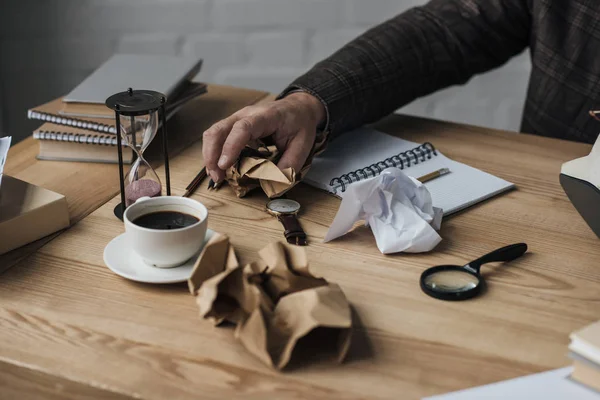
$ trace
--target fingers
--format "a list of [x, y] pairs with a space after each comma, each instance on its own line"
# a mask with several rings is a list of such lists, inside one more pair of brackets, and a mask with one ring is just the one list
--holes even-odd
[[281, 119], [280, 114], [275, 108], [253, 107], [247, 107], [228, 118], [215, 124], [204, 133], [203, 153], [208, 173], [214, 181], [221, 181], [225, 176], [225, 170], [233, 165], [244, 148], [251, 140], [270, 135], [276, 131]]
[[277, 166], [282, 169], [291, 167], [298, 173], [307, 159], [314, 144], [316, 124], [307, 109], [301, 105], [282, 102], [274, 102], [268, 105], [247, 107], [228, 118], [217, 123], [204, 132], [203, 153], [207, 172], [215, 182], [219, 182], [225, 178], [225, 170], [231, 167], [237, 160], [241, 152], [250, 141], [274, 134], [275, 142], [278, 148], [284, 152]]
[[224, 144], [230, 132], [234, 125], [241, 117], [235, 114], [227, 118], [216, 123], [203, 133], [203, 144], [202, 148], [205, 165], [206, 165], [207, 173], [216, 183], [224, 179], [224, 171], [218, 167], [218, 163], [222, 150]]
[[258, 114], [239, 119], [233, 126], [223, 145], [221, 155], [218, 161], [218, 166], [221, 170], [225, 170], [234, 164], [241, 152], [249, 141], [265, 135], [267, 125], [269, 124], [263, 115]]
[[297, 174], [300, 171], [308, 157], [315, 141], [315, 133], [300, 132], [291, 139], [287, 145], [285, 150], [277, 166], [282, 170], [291, 166]]

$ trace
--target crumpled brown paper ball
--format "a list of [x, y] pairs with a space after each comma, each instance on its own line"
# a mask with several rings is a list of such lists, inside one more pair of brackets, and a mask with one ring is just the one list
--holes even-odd
[[[216, 325], [226, 320], [236, 325], [235, 334], [247, 350], [271, 367], [282, 369], [289, 363], [293, 355], [311, 355], [315, 348], [309, 341], [301, 342], [319, 331], [319, 343], [330, 343], [338, 363], [345, 358], [351, 340], [352, 322], [350, 307], [340, 287], [312, 275], [309, 271], [307, 258], [304, 249], [279, 242], [270, 244], [259, 252], [262, 261], [240, 266], [227, 236], [215, 235], [208, 243], [197, 261], [188, 283], [191, 293], [195, 295], [202, 318], [212, 320]], [[306, 348], [293, 352], [302, 342]]]
[[328, 135], [324, 133], [317, 136], [315, 144], [304, 165], [299, 172], [291, 168], [281, 170], [276, 166], [281, 154], [275, 145], [267, 145], [263, 140], [255, 141], [247, 146], [236, 163], [226, 171], [226, 180], [238, 197], [242, 197], [255, 188], [260, 187], [269, 198], [275, 198], [281, 196], [295, 186], [306, 174], [310, 168], [314, 156], [325, 150]]

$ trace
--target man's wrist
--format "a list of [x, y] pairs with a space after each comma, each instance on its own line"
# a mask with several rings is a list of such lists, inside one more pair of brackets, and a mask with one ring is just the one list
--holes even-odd
[[309, 93], [302, 90], [296, 90], [298, 91], [293, 91], [287, 94], [283, 99], [292, 101], [297, 102], [306, 108], [315, 122], [315, 127], [321, 127], [326, 124], [327, 114], [326, 109], [324, 105], [318, 98], [314, 96]]

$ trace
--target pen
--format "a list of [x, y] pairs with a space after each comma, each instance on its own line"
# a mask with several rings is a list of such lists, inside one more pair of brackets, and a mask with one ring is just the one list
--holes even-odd
[[442, 168], [440, 169], [432, 172], [418, 178], [418, 180], [422, 183], [424, 183], [439, 177], [447, 174], [451, 171], [447, 168]]

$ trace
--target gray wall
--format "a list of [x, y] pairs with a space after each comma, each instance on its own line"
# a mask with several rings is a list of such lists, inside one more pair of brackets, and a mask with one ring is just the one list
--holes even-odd
[[[51, 99], [67, 92], [114, 52], [128, 52], [195, 55], [205, 59], [205, 67], [198, 77], [204, 81], [227, 84], [276, 92], [316, 62], [371, 26], [414, 5], [421, 4], [422, 0], [38, 0], [0, 0], [0, 122], [4, 131], [18, 138], [26, 137], [39, 124], [25, 119], [27, 108]], [[530, 67], [527, 54], [523, 54], [503, 68], [473, 80], [464, 87], [452, 88], [413, 103], [402, 110], [407, 113], [512, 130], [518, 129]]]

